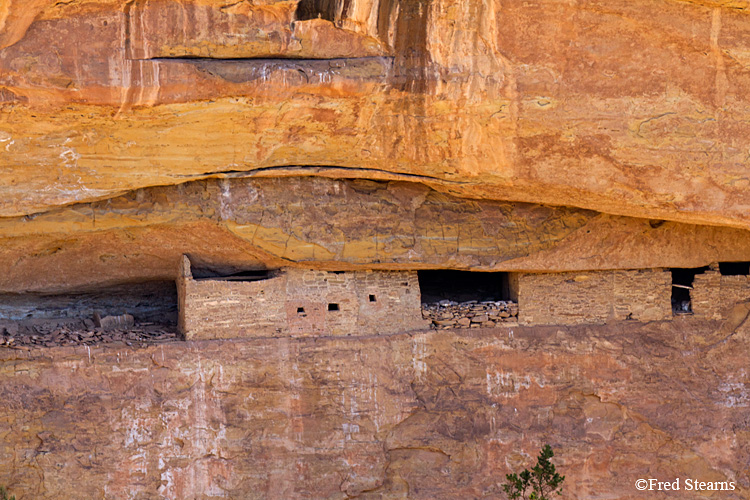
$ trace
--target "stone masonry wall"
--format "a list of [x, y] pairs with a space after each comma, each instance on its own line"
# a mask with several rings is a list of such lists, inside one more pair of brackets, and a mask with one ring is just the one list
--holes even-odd
[[335, 272], [306, 270], [289, 268], [284, 270], [287, 277], [286, 288], [286, 308], [289, 332], [298, 335], [312, 334], [351, 335], [355, 332], [366, 335], [397, 333], [409, 330], [426, 328], [426, 322], [422, 321], [419, 287], [416, 271], [343, 271]]
[[427, 304], [422, 304], [422, 316], [431, 322], [431, 327], [435, 329], [474, 328], [482, 327], [487, 328], [493, 327], [499, 324], [517, 324], [518, 305], [510, 301], [471, 301], [458, 303], [450, 300], [443, 300], [437, 303]]
[[[353, 273], [338, 273], [323, 271], [288, 269], [286, 273], [288, 281], [284, 292], [286, 303], [286, 312], [288, 320], [288, 331], [294, 335], [303, 335], [344, 334], [356, 331], [359, 303]], [[335, 305], [339, 310], [329, 310], [329, 305]]]
[[418, 278], [416, 272], [386, 271], [331, 272], [314, 270], [303, 270], [290, 268], [285, 270], [287, 277], [286, 308], [290, 332], [294, 334], [317, 334], [350, 335], [356, 332], [363, 334], [384, 334], [401, 332], [411, 329], [426, 328], [426, 322], [422, 321]]
[[285, 330], [287, 326], [285, 304], [286, 284], [287, 278], [284, 274], [258, 281], [193, 280], [190, 268], [190, 261], [184, 256], [177, 282], [179, 309], [179, 329], [187, 339], [228, 338], [254, 336], [273, 336]]
[[359, 311], [357, 327], [357, 331], [364, 334], [396, 333], [427, 328], [430, 323], [422, 319], [421, 308], [421, 298], [417, 271], [359, 271], [354, 273], [357, 293], [359, 297]]
[[722, 276], [718, 270], [709, 270], [704, 273], [695, 276], [691, 293], [691, 307], [694, 315], [708, 319], [724, 319], [728, 311], [739, 302], [750, 300], [750, 277], [742, 275]]
[[184, 258], [183, 269], [178, 280], [178, 290], [180, 309], [180, 331], [189, 339], [273, 336], [281, 334], [302, 335], [319, 335], [386, 334], [426, 328], [428, 323], [422, 320], [418, 279], [416, 272], [386, 271], [334, 272], [288, 268], [277, 271], [271, 278], [252, 282], [212, 280], [195, 281], [189, 272], [190, 261]]
[[671, 273], [667, 271], [645, 269], [647, 270], [622, 270], [613, 272], [613, 288], [614, 320], [621, 320], [632, 319], [644, 322], [666, 320], [672, 319], [671, 297], [672, 285]]
[[632, 319], [645, 322], [671, 319], [671, 275], [661, 270], [619, 270], [597, 272], [525, 274], [518, 275], [519, 324], [528, 325], [602, 324], [614, 320]]

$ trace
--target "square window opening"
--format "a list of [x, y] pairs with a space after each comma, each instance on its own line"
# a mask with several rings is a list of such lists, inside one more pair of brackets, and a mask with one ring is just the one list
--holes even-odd
[[328, 306], [328, 311], [339, 311], [339, 304], [337, 303], [329, 303]]
[[719, 262], [719, 270], [721, 275], [730, 276], [746, 276], [750, 275], [750, 262]]

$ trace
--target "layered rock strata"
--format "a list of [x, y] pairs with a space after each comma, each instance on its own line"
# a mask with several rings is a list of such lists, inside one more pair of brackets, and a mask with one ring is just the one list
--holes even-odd
[[60, 206], [106, 199], [137, 189], [236, 172], [305, 165], [340, 167], [361, 178], [415, 176], [436, 189], [466, 197], [573, 206], [605, 213], [748, 228], [747, 152], [750, 144], [747, 122], [750, 76], [745, 36], [750, 22], [745, 2], [598, 0], [586, 3], [428, 0], [287, 1], [239, 2], [228, 1], [6, 0], [0, 8], [0, 159], [0, 216], [38, 214]]
[[[748, 405], [750, 397], [746, 358], [750, 355], [749, 327], [681, 317], [673, 322], [638, 324], [629, 322], [593, 327], [506, 328], [432, 331], [390, 336], [169, 343], [138, 349], [123, 347], [66, 347], [27, 351], [0, 349], [0, 464], [0, 482], [19, 498], [142, 498], [207, 499], [398, 498], [439, 499], [500, 497], [505, 474], [529, 466], [544, 442], [553, 446], [559, 471], [566, 475], [564, 499], [611, 497], [630, 500], [647, 498], [634, 487], [638, 478], [676, 479], [734, 483], [736, 489], [715, 494], [716, 499], [741, 500], [750, 494]], [[665, 494], [663, 498], [685, 498], [685, 490]]]
[[7, 265], [0, 277], [0, 292], [62, 292], [114, 285], [118, 283], [176, 279], [181, 255], [188, 254], [196, 267], [223, 274], [249, 269], [272, 269], [286, 266], [335, 270], [372, 269], [438, 269], [445, 268], [503, 271], [558, 271], [703, 266], [716, 261], [750, 261], [750, 232], [744, 230], [615, 216], [575, 208], [497, 201], [461, 199], [413, 182], [295, 177], [208, 180], [141, 190], [104, 201], [74, 205], [31, 216], [0, 219], [0, 260]]

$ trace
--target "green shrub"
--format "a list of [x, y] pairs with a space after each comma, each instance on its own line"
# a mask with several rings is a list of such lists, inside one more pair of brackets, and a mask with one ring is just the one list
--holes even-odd
[[545, 445], [538, 456], [537, 463], [531, 470], [526, 469], [519, 474], [514, 473], [506, 475], [507, 484], [502, 487], [510, 500], [551, 500], [553, 494], [562, 495], [561, 486], [566, 476], [561, 476], [556, 472], [555, 465], [548, 460], [555, 455], [549, 445]]
[[16, 500], [16, 496], [11, 496], [9, 497], [6, 489], [4, 486], [0, 486], [0, 500]]

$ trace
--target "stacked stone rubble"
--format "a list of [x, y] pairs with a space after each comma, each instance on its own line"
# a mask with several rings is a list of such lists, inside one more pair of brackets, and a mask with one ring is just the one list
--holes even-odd
[[94, 326], [92, 322], [88, 321], [66, 322], [62, 324], [57, 324], [53, 321], [30, 324], [14, 324], [0, 325], [0, 348], [12, 348], [26, 350], [42, 347], [55, 347], [71, 345], [91, 345], [119, 343], [129, 346], [144, 347], [149, 345], [180, 340], [178, 333], [175, 327], [171, 325], [150, 323], [141, 323], [122, 329], [117, 328], [113, 329]]
[[515, 302], [507, 301], [471, 301], [458, 303], [453, 301], [444, 300], [437, 303], [422, 304], [422, 312], [423, 318], [429, 320], [432, 328], [438, 329], [493, 327], [500, 324], [516, 323], [518, 313], [518, 306]]

